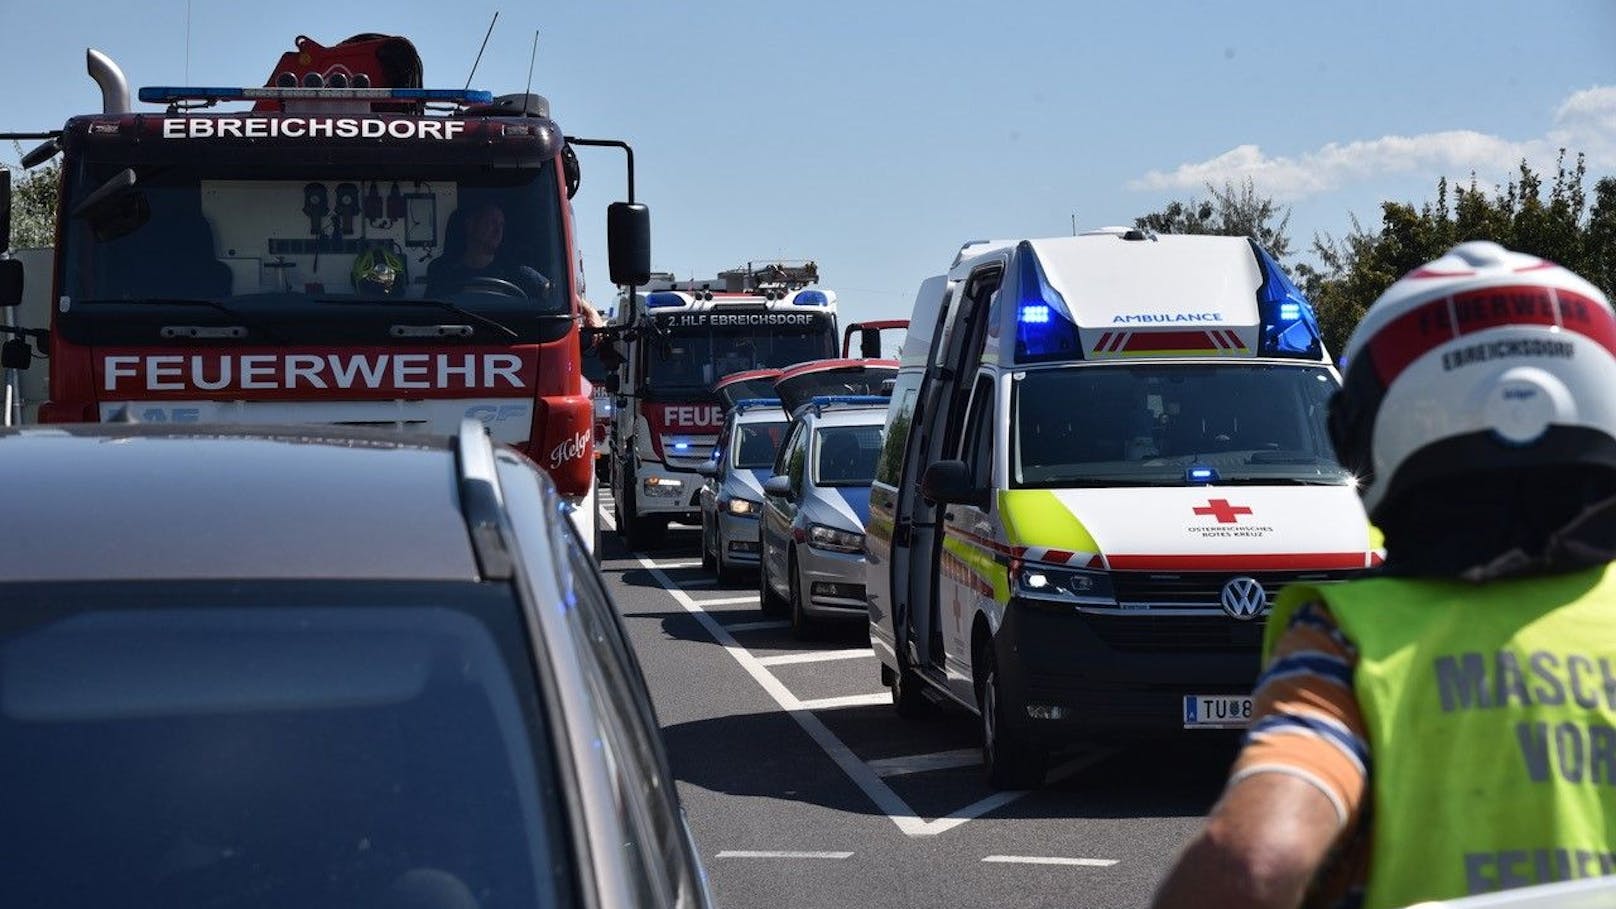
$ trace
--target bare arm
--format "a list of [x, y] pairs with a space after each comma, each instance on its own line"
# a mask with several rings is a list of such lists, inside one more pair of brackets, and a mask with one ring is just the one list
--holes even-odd
[[1340, 819], [1330, 799], [1310, 782], [1284, 773], [1259, 773], [1234, 782], [1213, 810], [1205, 830], [1189, 844], [1155, 895], [1155, 908], [1191, 907], [1198, 909], [1297, 907], [1339, 833]]

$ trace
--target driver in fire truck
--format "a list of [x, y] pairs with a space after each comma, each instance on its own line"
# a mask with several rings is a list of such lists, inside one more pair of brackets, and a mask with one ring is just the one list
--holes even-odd
[[467, 290], [474, 290], [509, 293], [516, 289], [529, 298], [541, 297], [550, 291], [550, 281], [533, 268], [514, 262], [512, 246], [506, 244], [506, 214], [498, 204], [488, 200], [464, 205], [451, 216], [445, 229], [444, 252], [428, 266], [426, 296], [435, 298]]

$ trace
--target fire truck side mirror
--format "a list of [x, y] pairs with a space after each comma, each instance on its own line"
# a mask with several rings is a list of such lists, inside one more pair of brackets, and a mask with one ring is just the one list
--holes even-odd
[[614, 396], [619, 394], [621, 387], [620, 376], [615, 372], [610, 372], [604, 377], [603, 384], [608, 393]]
[[11, 213], [11, 174], [9, 169], [0, 168], [0, 252], [10, 249]]
[[611, 283], [622, 286], [640, 286], [648, 283], [650, 276], [650, 224], [648, 207], [638, 203], [617, 202], [608, 206], [607, 221], [609, 268]]
[[0, 308], [8, 308], [17, 306], [21, 302], [24, 283], [24, 269], [21, 261], [13, 259], [0, 260]]

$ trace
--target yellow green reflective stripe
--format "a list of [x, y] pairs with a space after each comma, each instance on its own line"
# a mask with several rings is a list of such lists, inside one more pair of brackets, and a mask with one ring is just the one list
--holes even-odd
[[1026, 547], [1042, 547], [1093, 553], [1099, 552], [1100, 548], [1090, 533], [1066, 505], [1060, 502], [1053, 490], [1000, 490], [999, 495], [999, 511], [1010, 545]]
[[944, 535], [943, 548], [979, 579], [992, 589], [992, 596], [997, 602], [1008, 603], [1009, 595], [1008, 567], [991, 553], [979, 545], [953, 535]]

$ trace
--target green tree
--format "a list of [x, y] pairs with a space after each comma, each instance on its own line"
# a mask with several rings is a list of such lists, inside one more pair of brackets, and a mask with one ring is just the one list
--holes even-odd
[[12, 221], [11, 244], [15, 248], [47, 247], [55, 243], [55, 222], [58, 203], [61, 172], [60, 161], [55, 161], [20, 177], [14, 173], [11, 191], [11, 213]]
[[1290, 208], [1283, 208], [1270, 197], [1259, 195], [1250, 177], [1238, 184], [1228, 181], [1220, 188], [1208, 183], [1206, 187], [1209, 198], [1170, 202], [1163, 209], [1135, 218], [1134, 226], [1164, 234], [1205, 234], [1253, 237], [1277, 259], [1283, 259], [1291, 253], [1287, 229], [1291, 215]]

